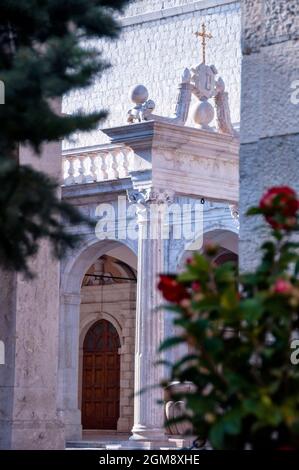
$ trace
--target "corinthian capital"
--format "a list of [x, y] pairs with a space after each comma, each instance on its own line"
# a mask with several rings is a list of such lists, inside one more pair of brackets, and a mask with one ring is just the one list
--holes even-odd
[[174, 192], [170, 190], [163, 190], [151, 187], [149, 188], [135, 189], [127, 191], [127, 195], [129, 202], [137, 204], [143, 204], [143, 205], [152, 203], [157, 204], [169, 204], [173, 202], [174, 196]]

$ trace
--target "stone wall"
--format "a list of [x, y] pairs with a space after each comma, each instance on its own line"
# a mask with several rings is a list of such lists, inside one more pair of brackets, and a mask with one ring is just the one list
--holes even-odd
[[[109, 116], [100, 127], [111, 127], [126, 123], [126, 114], [131, 105], [128, 92], [132, 86], [141, 83], [148, 87], [150, 96], [156, 103], [155, 113], [167, 116], [174, 114], [177, 95], [177, 89], [184, 69], [200, 62], [202, 57], [200, 41], [193, 35], [205, 21], [208, 30], [212, 33], [213, 39], [207, 42], [207, 63], [214, 64], [225, 81], [230, 100], [232, 120], [237, 126], [239, 122], [240, 64], [241, 57], [240, 44], [240, 11], [239, 2], [232, 0], [205, 0], [192, 2], [191, 0], [172, 0], [166, 1], [156, 0], [146, 1], [142, 0], [133, 2], [129, 6], [123, 19], [123, 28], [120, 39], [114, 42], [104, 40], [99, 46], [103, 52], [103, 57], [109, 60], [112, 66], [88, 89], [76, 91], [65, 97], [63, 107], [64, 113], [71, 113], [80, 108], [86, 111], [105, 109], [109, 110]], [[107, 138], [99, 130], [90, 133], [73, 136], [72, 141], [63, 143], [65, 148], [86, 146], [107, 142]], [[190, 120], [187, 124], [194, 126]]]
[[241, 128], [240, 174], [240, 202], [241, 222], [240, 261], [243, 269], [250, 269], [258, 262], [256, 249], [262, 239], [266, 234], [266, 230], [260, 228], [261, 222], [253, 218], [245, 218], [245, 212], [251, 205], [256, 205], [265, 189], [275, 185], [289, 185], [299, 191], [299, 101], [294, 88], [299, 77], [299, 50], [298, 45], [299, 29], [298, 0], [270, 0], [261, 2], [260, 0], [247, 0], [243, 2], [242, 21], [242, 48], [243, 52], [242, 67]]
[[164, 10], [169, 8], [174, 7], [196, 3], [204, 2], [204, 0], [197, 1], [191, 0], [161, 0], [133, 0], [128, 5], [125, 12], [125, 16], [131, 16], [141, 14], [146, 12], [160, 10]]

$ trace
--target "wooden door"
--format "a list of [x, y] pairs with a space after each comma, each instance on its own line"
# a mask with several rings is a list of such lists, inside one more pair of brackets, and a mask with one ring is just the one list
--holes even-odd
[[82, 403], [82, 421], [83, 429], [116, 429], [119, 416], [120, 376], [120, 357], [118, 353], [120, 342], [118, 334], [114, 326], [109, 322], [105, 320], [100, 320], [93, 325], [86, 334], [83, 347], [83, 380]]

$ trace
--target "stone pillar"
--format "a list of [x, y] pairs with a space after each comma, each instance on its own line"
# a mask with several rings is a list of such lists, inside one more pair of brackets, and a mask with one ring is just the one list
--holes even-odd
[[80, 294], [61, 294], [61, 301], [60, 327], [59, 344], [59, 370], [58, 407], [65, 426], [65, 436], [66, 440], [80, 440], [82, 437], [81, 412], [79, 408], [79, 346], [80, 324]]
[[[39, 250], [35, 257], [31, 259], [29, 267], [35, 274], [35, 279], [27, 279], [19, 273], [0, 272], [0, 339], [4, 339], [6, 347], [6, 364], [0, 367], [0, 449], [64, 449], [64, 428], [57, 409], [58, 336], [59, 328], [59, 296], [60, 262], [52, 257], [52, 248], [47, 240], [42, 240], [39, 246]], [[24, 147], [19, 148], [19, 164], [28, 164], [60, 181], [61, 173], [61, 142], [44, 145], [39, 157], [34, 155], [31, 149]], [[60, 102], [53, 104], [59, 113]]]
[[135, 375], [134, 422], [131, 439], [149, 441], [161, 441], [166, 440], [164, 425], [164, 407], [157, 402], [164, 399], [163, 390], [157, 386], [163, 378], [163, 368], [154, 364], [158, 359], [157, 351], [165, 335], [165, 317], [162, 310], [154, 310], [163, 303], [157, 287], [158, 274], [165, 271], [164, 250], [166, 241], [161, 238], [163, 218], [158, 215], [153, 221], [151, 207], [166, 203], [165, 193], [158, 193], [150, 189], [133, 191], [129, 195], [130, 201], [137, 203], [137, 220], [139, 228], [138, 237], [138, 271], [136, 313]]
[[125, 319], [122, 334], [124, 344], [122, 346], [119, 350], [120, 356], [120, 384], [121, 388], [120, 399], [120, 416], [117, 425], [117, 430], [120, 432], [130, 432], [133, 424], [133, 402], [134, 380], [134, 372], [135, 334], [135, 307], [133, 318], [131, 318], [131, 311], [123, 312]]
[[257, 248], [266, 234], [266, 230], [261, 228], [261, 222], [254, 217], [246, 218], [245, 213], [249, 207], [257, 204], [266, 188], [279, 185], [289, 185], [299, 192], [299, 84], [298, 11], [297, 10], [298, 0], [274, 0], [268, 1], [246, 0], [242, 3], [242, 50], [243, 54], [242, 65], [241, 122], [240, 175], [240, 265], [243, 270], [252, 269], [258, 262]]
[[38, 254], [30, 264], [32, 271], [36, 273], [36, 277], [32, 280], [25, 279], [21, 274], [1, 272], [0, 277], [1, 286], [0, 290], [1, 312], [0, 331], [4, 338], [6, 349], [5, 365], [0, 367], [0, 449], [64, 449], [64, 428], [57, 409], [58, 330], [59, 300], [59, 262], [52, 259], [50, 245], [43, 240], [40, 245]]
[[3, 341], [5, 348], [5, 364], [0, 364], [0, 449], [10, 449], [12, 435], [11, 422], [13, 410], [14, 385], [15, 365], [16, 329], [16, 318], [15, 314], [16, 306], [16, 290], [15, 288], [17, 275], [13, 272], [8, 272], [4, 270], [0, 269], [0, 340]]

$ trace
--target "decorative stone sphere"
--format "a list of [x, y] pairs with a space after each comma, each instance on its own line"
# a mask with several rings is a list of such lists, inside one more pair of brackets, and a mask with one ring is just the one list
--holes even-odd
[[212, 105], [206, 100], [205, 100], [196, 105], [195, 110], [194, 108], [193, 118], [196, 124], [200, 125], [203, 129], [210, 129], [209, 124], [214, 118], [214, 109]]
[[140, 84], [132, 88], [130, 95], [131, 100], [136, 104], [143, 104], [148, 98], [148, 92], [147, 88], [143, 85]]

